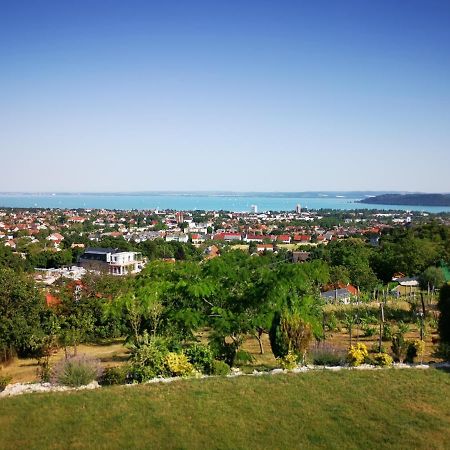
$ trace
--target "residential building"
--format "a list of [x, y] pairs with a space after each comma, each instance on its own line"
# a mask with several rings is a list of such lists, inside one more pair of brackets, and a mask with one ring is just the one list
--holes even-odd
[[140, 253], [136, 252], [124, 252], [117, 249], [109, 248], [88, 248], [79, 258], [79, 265], [87, 269], [93, 269], [107, 272], [113, 275], [121, 275], [132, 274], [140, 272], [145, 265], [145, 261]]

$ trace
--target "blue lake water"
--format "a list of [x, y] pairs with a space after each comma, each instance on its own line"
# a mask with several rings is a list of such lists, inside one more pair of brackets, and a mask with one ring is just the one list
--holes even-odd
[[82, 194], [0, 194], [0, 207], [45, 208], [82, 208], [95, 209], [99, 208], [128, 210], [133, 209], [157, 209], [192, 210], [223, 210], [239, 212], [250, 211], [252, 205], [256, 205], [259, 212], [266, 211], [287, 211], [294, 210], [297, 204], [310, 209], [334, 209], [341, 210], [358, 209], [407, 210], [433, 212], [450, 212], [450, 207], [424, 207], [381, 205], [366, 205], [354, 202], [359, 198], [348, 198], [340, 196], [305, 197], [249, 195], [241, 194], [236, 195], [230, 194], [219, 195], [173, 194], [142, 194], [138, 195]]

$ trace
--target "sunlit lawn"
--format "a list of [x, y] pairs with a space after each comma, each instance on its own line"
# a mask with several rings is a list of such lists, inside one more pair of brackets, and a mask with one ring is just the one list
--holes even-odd
[[386, 369], [375, 371], [311, 372], [307, 374], [228, 378], [214, 378], [202, 380], [183, 380], [168, 384], [105, 388], [91, 392], [35, 394], [0, 400], [0, 449], [35, 448], [227, 448], [231, 449], [252, 448], [375, 448], [447, 448], [450, 441], [450, 374], [439, 370]]

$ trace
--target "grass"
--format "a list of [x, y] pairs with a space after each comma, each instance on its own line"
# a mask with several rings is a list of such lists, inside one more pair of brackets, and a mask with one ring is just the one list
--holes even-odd
[[388, 369], [376, 371], [345, 371], [337, 373], [324, 372], [257, 377], [219, 378], [179, 381], [171, 384], [143, 385], [132, 387], [113, 387], [89, 392], [38, 394], [2, 399], [0, 403], [0, 449], [118, 448], [193, 448], [197, 449], [296, 448], [375, 448], [421, 448], [432, 449], [447, 448], [450, 441], [450, 374], [435, 369], [425, 370], [402, 370]]

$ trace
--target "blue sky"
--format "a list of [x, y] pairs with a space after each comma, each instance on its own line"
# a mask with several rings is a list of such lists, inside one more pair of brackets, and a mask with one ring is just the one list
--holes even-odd
[[0, 1], [0, 191], [250, 190], [255, 191], [351, 190], [393, 190], [450, 191], [450, 2], [433, 0], [254, 1], [201, 2], [179, 1]]

